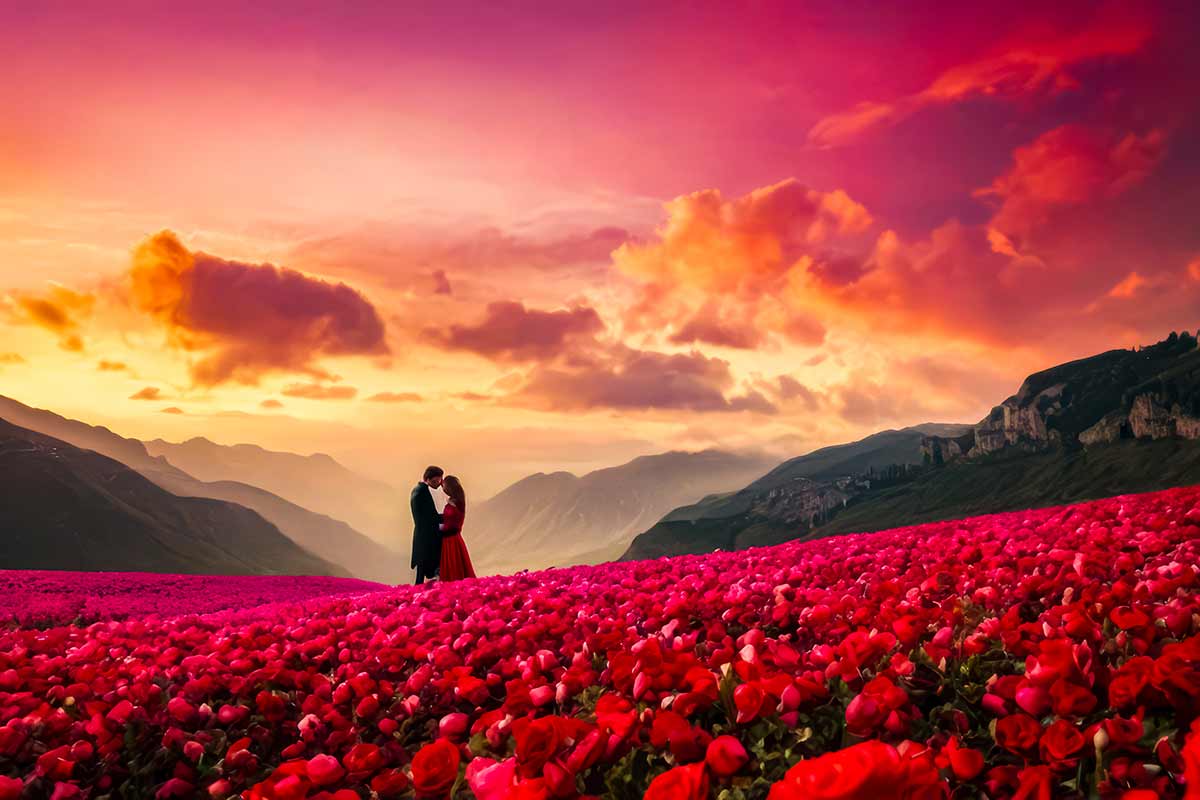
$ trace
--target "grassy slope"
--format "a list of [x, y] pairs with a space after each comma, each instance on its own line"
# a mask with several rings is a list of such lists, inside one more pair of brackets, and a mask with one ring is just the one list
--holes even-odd
[[[1127, 493], [1150, 491], [1182, 485], [1200, 484], [1200, 442], [1179, 440], [1145, 441], [1128, 440], [1093, 450], [1053, 451], [1031, 454], [1014, 451], [978, 461], [951, 464], [926, 474], [913, 481], [860, 496], [825, 525], [802, 537], [811, 538], [857, 531], [870, 531], [940, 520], [1081, 501]], [[653, 536], [639, 536], [623, 558], [640, 559], [683, 553], [699, 553], [773, 544], [796, 538], [796, 530], [745, 513], [710, 519], [662, 521], [653, 530]]]
[[1140, 492], [1200, 483], [1200, 442], [1180, 440], [1142, 441], [1129, 440], [1089, 450], [1043, 452], [1035, 454], [1000, 454], [977, 462], [952, 464], [920, 477], [915, 481], [861, 497], [814, 533], [813, 537], [857, 531], [867, 531], [1003, 511], [1070, 503], [1127, 493]]

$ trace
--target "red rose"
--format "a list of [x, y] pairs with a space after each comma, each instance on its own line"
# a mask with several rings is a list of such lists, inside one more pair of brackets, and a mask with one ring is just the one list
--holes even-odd
[[407, 775], [401, 769], [388, 769], [380, 772], [372, 778], [370, 785], [371, 789], [382, 798], [389, 798], [396, 797], [402, 794], [409, 788], [410, 782]]
[[1110, 612], [1109, 617], [1116, 626], [1123, 630], [1129, 630], [1145, 626], [1150, 622], [1149, 616], [1137, 609], [1132, 608], [1128, 606], [1117, 606]]
[[658, 776], [651, 782], [644, 795], [642, 800], [707, 800], [709, 793], [709, 780], [703, 762], [676, 767]]
[[448, 740], [440, 739], [421, 748], [412, 760], [413, 785], [419, 797], [446, 797], [457, 779], [461, 757], [458, 748]]
[[309, 759], [307, 763], [307, 775], [317, 787], [325, 787], [337, 782], [344, 776], [345, 770], [335, 757], [326, 754], [322, 754]]
[[379, 748], [375, 745], [367, 743], [358, 743], [343, 757], [342, 762], [350, 774], [352, 778], [361, 779], [374, 772], [383, 766], [384, 758]]
[[557, 719], [553, 717], [544, 717], [530, 721], [522, 719], [513, 725], [513, 732], [516, 742], [515, 752], [519, 771], [524, 777], [533, 778], [540, 774], [544, 766], [560, 749], [562, 740]]
[[760, 687], [753, 683], [745, 683], [736, 687], [733, 698], [736, 709], [736, 723], [741, 724], [753, 721], [759, 716], [766, 701], [766, 695]]
[[24, 788], [24, 783], [20, 779], [4, 776], [0, 776], [0, 800], [18, 800]]
[[741, 770], [750, 760], [746, 750], [740, 741], [733, 736], [723, 735], [714, 739], [708, 746], [705, 759], [708, 766], [716, 776], [723, 778], [732, 776]]
[[897, 749], [875, 739], [842, 750], [803, 760], [788, 770], [785, 778], [773, 785], [768, 800], [860, 800], [895, 796], [903, 781], [905, 771]]
[[1011, 800], [1052, 800], [1054, 794], [1055, 780], [1049, 767], [1043, 765], [1022, 769], [1018, 775], [1019, 785]]
[[1192, 723], [1191, 731], [1185, 740], [1184, 746], [1180, 754], [1184, 764], [1184, 773], [1187, 789], [1184, 800], [1197, 800], [1200, 796], [1200, 719]]
[[1049, 691], [1052, 701], [1052, 707], [1056, 715], [1065, 717], [1086, 715], [1094, 709], [1097, 703], [1097, 697], [1087, 688], [1064, 680], [1059, 680], [1052, 685]]
[[1084, 746], [1085, 742], [1083, 735], [1075, 726], [1065, 720], [1059, 719], [1047, 728], [1040, 741], [1040, 749], [1043, 760], [1057, 766], [1069, 761], [1075, 757]]
[[1031, 750], [1037, 743], [1042, 731], [1041, 725], [1037, 721], [1025, 714], [1015, 714], [1003, 718], [997, 721], [995, 729], [995, 741], [1002, 747], [1015, 753], [1021, 753]]
[[957, 739], [951, 739], [946, 748], [946, 753], [951, 770], [959, 781], [971, 781], [982, 772], [985, 764], [985, 757], [980, 751], [960, 746]]
[[62, 746], [44, 753], [38, 757], [36, 764], [36, 773], [50, 780], [65, 780], [70, 778], [76, 764], [70, 757], [70, 747]]
[[572, 772], [579, 773], [595, 765], [604, 755], [608, 741], [608, 736], [597, 729], [593, 729], [584, 736], [574, 747], [567, 759], [567, 765]]

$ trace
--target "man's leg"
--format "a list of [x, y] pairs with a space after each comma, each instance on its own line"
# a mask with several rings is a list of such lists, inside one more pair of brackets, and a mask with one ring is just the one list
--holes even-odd
[[424, 565], [418, 565], [416, 569], [416, 577], [415, 584], [420, 585], [424, 583], [426, 577], [424, 570]]

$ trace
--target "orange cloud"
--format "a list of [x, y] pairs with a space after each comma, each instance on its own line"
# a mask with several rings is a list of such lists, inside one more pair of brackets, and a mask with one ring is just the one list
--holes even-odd
[[211, 386], [227, 382], [254, 384], [267, 372], [301, 373], [325, 380], [333, 377], [317, 362], [324, 357], [387, 354], [384, 324], [373, 305], [363, 295], [345, 284], [334, 284], [271, 265], [245, 264], [187, 250], [173, 233], [163, 231], [140, 244], [135, 251], [127, 282], [134, 307], [156, 319], [166, 330], [171, 345], [202, 355], [191, 367], [191, 377], [197, 385]]
[[354, 398], [357, 394], [357, 389], [349, 386], [329, 386], [318, 384], [291, 384], [282, 390], [281, 394], [288, 397], [319, 400], [345, 400]]
[[1112, 298], [1127, 299], [1132, 297], [1137, 293], [1139, 289], [1147, 285], [1147, 280], [1137, 272], [1133, 271], [1111, 289], [1106, 295]]
[[381, 392], [370, 396], [367, 400], [373, 402], [397, 403], [406, 402], [421, 402], [422, 396], [416, 393], [410, 392], [403, 392], [399, 393], [391, 392]]
[[1165, 135], [1157, 129], [1141, 136], [1131, 133], [1119, 139], [1079, 125], [1062, 125], [1043, 134], [1030, 144], [1015, 150], [1013, 167], [987, 187], [976, 191], [976, 197], [996, 198], [1001, 203], [991, 223], [1003, 243], [1008, 241], [1004, 234], [1026, 234], [1034, 227], [1047, 221], [1048, 216], [1055, 208], [1075, 205], [1119, 194], [1145, 178], [1159, 162], [1165, 150]]
[[811, 144], [824, 147], [847, 144], [871, 129], [895, 124], [924, 109], [963, 101], [975, 97], [1017, 97], [1043, 91], [1058, 91], [1076, 85], [1069, 69], [1077, 65], [1105, 57], [1126, 56], [1138, 52], [1150, 38], [1152, 30], [1147, 20], [1110, 15], [1092, 21], [1079, 32], [1045, 38], [1024, 38], [1003, 43], [993, 54], [957, 65], [944, 71], [921, 91], [889, 101], [864, 101], [845, 111], [826, 116], [814, 124], [807, 135]]
[[184, 414], [183, 410], [177, 407], [172, 407], [161, 408], [161, 413], [171, 414], [178, 415]]
[[156, 387], [145, 387], [129, 397], [129, 399], [136, 400], [156, 400], [161, 398], [161, 390]]
[[8, 365], [23, 364], [27, 361], [19, 354], [11, 352], [0, 353], [0, 365]]
[[84, 320], [91, 316], [96, 297], [89, 293], [81, 293], [57, 284], [53, 284], [45, 294], [14, 292], [4, 298], [4, 306], [11, 322], [34, 325], [54, 333], [58, 338], [60, 347], [71, 352], [83, 352], [84, 344], [80, 331]]
[[741, 348], [756, 347], [772, 331], [801, 344], [818, 344], [824, 339], [825, 329], [808, 314], [779, 301], [796, 277], [811, 273], [815, 279], [835, 283], [854, 276], [855, 270], [845, 270], [841, 249], [858, 244], [874, 222], [868, 210], [842, 191], [820, 192], [790, 179], [727, 201], [718, 190], [703, 190], [666, 202], [667, 221], [657, 229], [657, 239], [644, 243], [625, 243], [612, 254], [617, 268], [641, 284], [641, 297], [625, 317], [631, 331], [662, 330], [674, 344], [704, 343]]
[[260, 406], [267, 409], [278, 409], [284, 407], [283, 403], [273, 398], [268, 398], [261, 401]]
[[1200, 282], [1200, 256], [1190, 262], [1187, 267], [1187, 274], [1193, 281]]
[[126, 371], [128, 368], [126, 364], [122, 362], [111, 361], [107, 360], [102, 360], [97, 364], [97, 369], [100, 371], [115, 372]]

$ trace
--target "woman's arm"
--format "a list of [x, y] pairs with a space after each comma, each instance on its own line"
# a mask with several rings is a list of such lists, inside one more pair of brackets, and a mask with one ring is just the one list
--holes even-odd
[[449, 503], [443, 513], [443, 524], [441, 525], [442, 537], [448, 537], [461, 533], [464, 517], [460, 509]]

